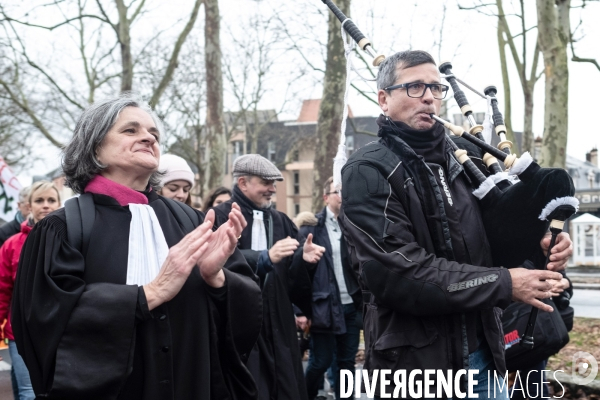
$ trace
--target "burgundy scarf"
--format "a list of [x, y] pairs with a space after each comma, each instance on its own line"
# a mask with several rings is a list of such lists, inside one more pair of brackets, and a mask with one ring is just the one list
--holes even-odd
[[131, 203], [138, 204], [148, 204], [148, 198], [142, 193], [108, 179], [100, 175], [96, 175], [87, 185], [84, 191], [86, 193], [95, 193], [109, 196], [115, 199], [122, 206], [126, 206]]

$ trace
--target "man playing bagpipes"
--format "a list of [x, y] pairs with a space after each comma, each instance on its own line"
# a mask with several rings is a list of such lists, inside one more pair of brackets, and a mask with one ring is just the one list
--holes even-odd
[[[475, 392], [482, 398], [488, 398], [488, 389], [495, 381], [488, 382], [488, 371], [496, 371], [503, 376], [505, 372], [503, 333], [500, 318], [502, 311], [514, 299], [548, 311], [552, 309], [538, 299], [551, 298], [552, 280], [560, 281], [562, 277], [557, 271], [564, 269], [572, 250], [572, 243], [567, 233], [560, 233], [552, 250], [547, 271], [494, 266], [479, 203], [472, 193], [474, 188], [455, 156], [443, 126], [430, 117], [437, 114], [449, 87], [443, 85], [433, 57], [422, 51], [404, 51], [387, 58], [380, 64], [377, 79], [378, 101], [383, 113], [378, 119], [380, 139], [360, 149], [351, 156], [342, 170], [342, 208], [339, 218], [355, 266], [359, 267], [365, 302], [364, 328], [366, 356], [364, 368], [372, 374], [375, 370], [406, 370], [407, 375], [414, 370], [478, 370]], [[537, 257], [543, 260], [550, 238], [542, 240]], [[505, 384], [503, 390], [496, 389], [497, 398], [508, 398]]]

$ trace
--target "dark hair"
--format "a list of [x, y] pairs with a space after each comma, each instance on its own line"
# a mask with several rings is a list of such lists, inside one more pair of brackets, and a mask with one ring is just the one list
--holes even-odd
[[436, 66], [436, 64], [432, 56], [427, 52], [419, 50], [409, 50], [396, 53], [384, 59], [378, 68], [377, 83], [377, 88], [382, 89], [394, 85], [398, 78], [398, 65], [403, 69], [410, 68], [418, 65], [430, 63]]
[[[97, 151], [106, 135], [115, 123], [121, 111], [127, 107], [137, 107], [147, 112], [152, 118], [160, 134], [164, 133], [162, 122], [147, 103], [132, 93], [126, 93], [119, 96], [97, 102], [86, 108], [76, 124], [73, 136], [63, 152], [62, 166], [66, 179], [66, 185], [73, 189], [75, 193], [83, 193], [85, 188], [91, 179], [107, 167], [101, 164], [97, 157]], [[156, 171], [150, 178], [149, 183], [154, 187], [158, 186], [161, 174]]]
[[214, 202], [217, 197], [224, 194], [228, 194], [230, 197], [232, 194], [231, 190], [225, 187], [218, 187], [213, 189], [206, 195], [206, 196], [203, 202], [202, 209], [202, 210], [205, 214], [212, 206]]
[[325, 182], [323, 186], [324, 191], [324, 195], [325, 195], [329, 192], [331, 184], [333, 183], [333, 176], [330, 176]]

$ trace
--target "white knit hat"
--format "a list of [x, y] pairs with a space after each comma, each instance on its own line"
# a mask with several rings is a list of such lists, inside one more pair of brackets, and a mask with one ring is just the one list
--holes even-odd
[[177, 180], [183, 180], [189, 182], [193, 187], [194, 183], [194, 174], [186, 161], [181, 157], [171, 154], [165, 154], [160, 156], [159, 171], [160, 172], [165, 174], [161, 178], [160, 186], [162, 187], [168, 183]]

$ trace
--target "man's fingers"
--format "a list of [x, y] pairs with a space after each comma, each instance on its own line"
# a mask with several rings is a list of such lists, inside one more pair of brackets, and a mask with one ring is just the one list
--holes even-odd
[[543, 270], [544, 271], [538, 270], [537, 273], [537, 278], [540, 280], [550, 280], [548, 279], [560, 280], [562, 279], [562, 275], [560, 273], [556, 272]]
[[309, 233], [308, 237], [307, 235], [306, 244], [311, 246], [313, 237], [312, 233]]
[[532, 299], [534, 300], [528, 303], [537, 308], [538, 308], [543, 311], [548, 312], [552, 312], [553, 310], [553, 308], [539, 300], [535, 299]]

